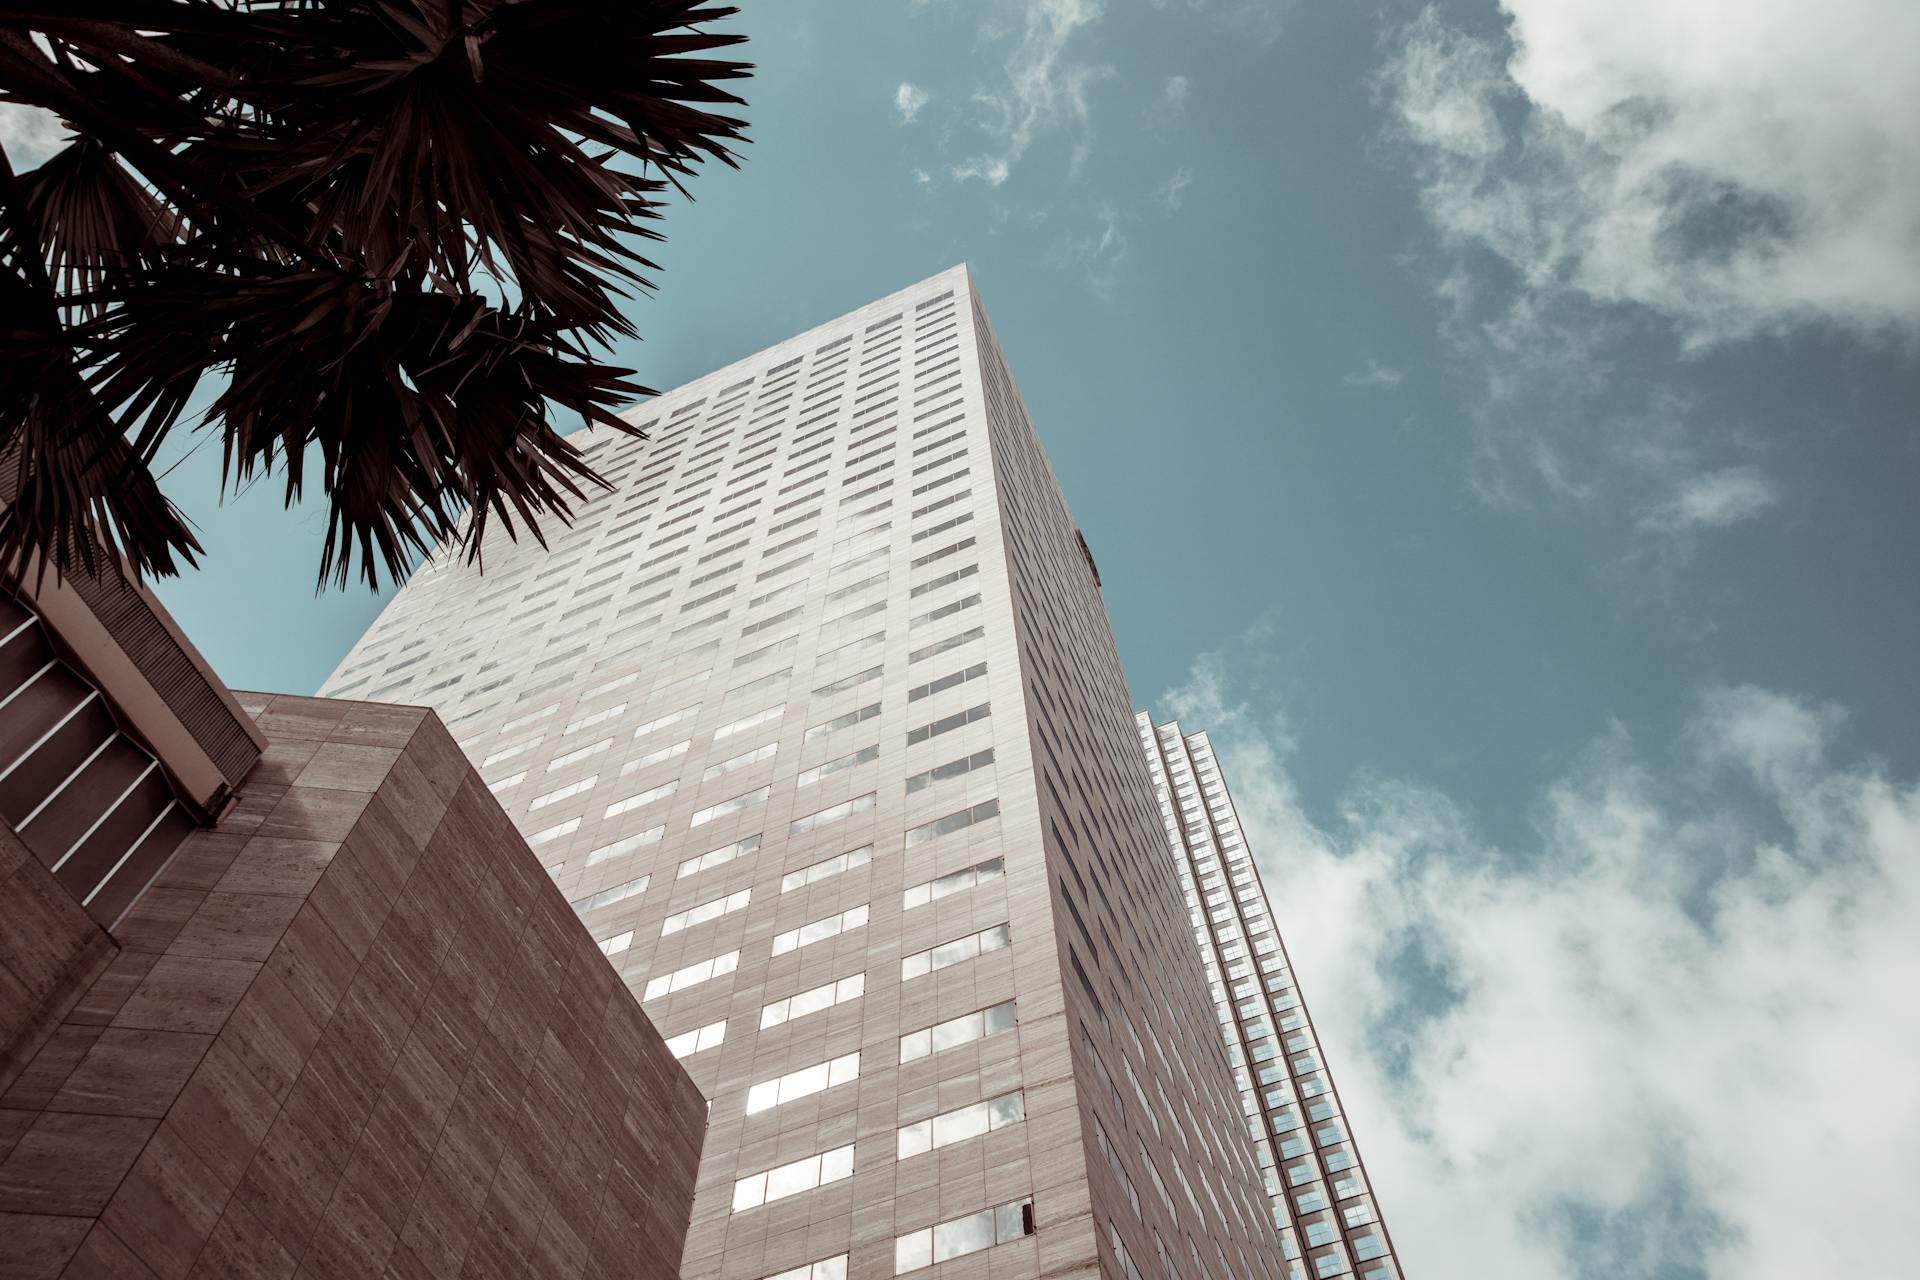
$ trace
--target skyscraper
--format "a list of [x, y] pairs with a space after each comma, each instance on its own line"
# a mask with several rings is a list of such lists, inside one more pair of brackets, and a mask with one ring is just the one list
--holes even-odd
[[1318, 1274], [1343, 1275], [1350, 1261], [1364, 1280], [1388, 1280], [1397, 1275], [1391, 1244], [1294, 976], [1272, 910], [1207, 733], [1184, 734], [1176, 722], [1155, 727], [1145, 712], [1136, 717], [1164, 825], [1255, 1146], [1278, 1223], [1288, 1235], [1288, 1257], [1306, 1254]]
[[444, 557], [415, 574], [323, 687], [328, 694], [428, 704], [437, 709], [707, 1097], [712, 1111], [682, 1275], [725, 1280], [823, 1280], [884, 1275], [1239, 1278], [1289, 1275], [1141, 751], [1092, 556], [1066, 508], [964, 266], [955, 268], [650, 401], [634, 418], [646, 440], [600, 432], [575, 438], [618, 489], [589, 501], [544, 549], [489, 536], [484, 572]]

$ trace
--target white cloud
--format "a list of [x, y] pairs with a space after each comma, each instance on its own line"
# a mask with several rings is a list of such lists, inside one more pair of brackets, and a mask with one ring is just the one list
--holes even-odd
[[897, 88], [894, 98], [894, 105], [901, 124], [912, 124], [931, 99], [930, 93], [907, 82], [902, 82]]
[[1707, 691], [1675, 746], [1650, 756], [1616, 727], [1538, 798], [1537, 840], [1526, 849], [1495, 849], [1446, 795], [1381, 777], [1359, 779], [1330, 831], [1305, 816], [1286, 772], [1291, 743], [1234, 695], [1236, 672], [1211, 658], [1167, 702], [1188, 730], [1211, 729], [1407, 1274], [1440, 1279], [1706, 1276], [1711, 1280], [1796, 1280], [1807, 1275], [1905, 1275], [1920, 1236], [1909, 1202], [1920, 1163], [1920, 1096], [1910, 1082], [1920, 1031], [1911, 982], [1920, 969], [1920, 786], [1834, 757], [1837, 712], [1750, 687]]
[[1143, 118], [1148, 127], [1160, 131], [1168, 129], [1183, 117], [1191, 90], [1189, 78], [1183, 75], [1170, 75], [1164, 81], [1159, 93], [1154, 96], [1143, 113]]
[[17, 173], [37, 167], [66, 145], [69, 135], [57, 116], [39, 107], [16, 103], [0, 103], [0, 148], [4, 148], [10, 163]]
[[994, 86], [977, 91], [973, 99], [985, 114], [983, 126], [990, 140], [986, 148], [951, 168], [952, 176], [958, 180], [977, 179], [996, 187], [1004, 183], [1042, 131], [1061, 125], [1077, 131], [1074, 162], [1077, 167], [1090, 144], [1091, 114], [1087, 91], [1107, 73], [1102, 68], [1070, 58], [1067, 48], [1075, 35], [1102, 16], [1100, 0], [1023, 0], [1016, 18], [1003, 71]]
[[1390, 390], [1399, 386], [1407, 376], [1406, 370], [1385, 365], [1370, 355], [1366, 360], [1364, 367], [1347, 375], [1345, 380], [1348, 385], [1356, 387]]
[[1669, 499], [1642, 517], [1642, 527], [1651, 531], [1676, 533], [1718, 529], [1758, 517], [1778, 503], [1781, 497], [1775, 481], [1752, 467], [1730, 467], [1687, 478]]
[[1057, 257], [1057, 265], [1078, 267], [1084, 270], [1089, 284], [1097, 295], [1105, 296], [1111, 293], [1117, 281], [1120, 265], [1128, 256], [1130, 244], [1125, 228], [1125, 219], [1119, 210], [1110, 203], [1099, 206], [1094, 215], [1095, 229], [1087, 234], [1070, 237]]
[[1567, 291], [1600, 304], [1637, 304], [1667, 318], [1691, 347], [1816, 323], [1875, 336], [1920, 333], [1920, 129], [1920, 6], [1896, 0], [1503, 0], [1509, 38], [1485, 41], [1451, 30], [1430, 9], [1405, 29], [1381, 81], [1418, 160], [1425, 210], [1437, 229], [1456, 244], [1486, 248], [1511, 264], [1531, 292]]
[[1183, 167], [1178, 169], [1157, 187], [1151, 195], [1153, 202], [1168, 212], [1176, 211], [1183, 206], [1186, 189], [1192, 184], [1193, 176], [1191, 169]]

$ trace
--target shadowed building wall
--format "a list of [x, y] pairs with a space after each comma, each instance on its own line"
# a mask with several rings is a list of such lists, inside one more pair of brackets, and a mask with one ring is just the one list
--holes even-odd
[[[681, 1250], [705, 1118], [699, 1095], [437, 719], [424, 709], [242, 694], [267, 746], [219, 825], [190, 833], [161, 875], [111, 931], [84, 942], [105, 969], [79, 986], [29, 1055], [0, 1075], [0, 1277], [670, 1277]], [[60, 891], [35, 860], [8, 845], [14, 871], [37, 870], [39, 891]]]

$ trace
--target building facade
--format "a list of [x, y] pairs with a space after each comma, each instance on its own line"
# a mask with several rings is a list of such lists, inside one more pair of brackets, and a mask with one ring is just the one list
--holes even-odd
[[1176, 722], [1155, 726], [1144, 711], [1136, 719], [1165, 829], [1252, 1139], [1294, 1276], [1360, 1275], [1361, 1280], [1394, 1280], [1401, 1273], [1344, 1113], [1211, 742], [1205, 732], [1185, 734]]
[[148, 594], [124, 579], [56, 580], [27, 573], [0, 592], [0, 944], [0, 1276], [25, 1280], [426, 1277], [671, 1277], [679, 1269], [706, 1116], [694, 1085], [437, 718], [423, 709], [228, 692]]
[[1091, 557], [1062, 498], [966, 270], [960, 266], [650, 401], [635, 419], [645, 440], [602, 431], [574, 438], [613, 485], [540, 546], [490, 534], [478, 567], [442, 558], [416, 572], [324, 686], [326, 694], [428, 704], [438, 711], [710, 1102], [710, 1125], [681, 1275], [702, 1280], [835, 1280], [884, 1276], [1280, 1278], [1290, 1272], [1156, 802]]

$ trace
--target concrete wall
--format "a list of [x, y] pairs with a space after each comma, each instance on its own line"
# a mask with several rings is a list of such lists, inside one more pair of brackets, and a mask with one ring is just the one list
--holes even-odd
[[705, 1103], [438, 720], [421, 709], [242, 694], [270, 744], [224, 821], [193, 836], [114, 934], [119, 950], [0, 1094], [0, 1277], [673, 1276], [678, 1270], [705, 1121]]

